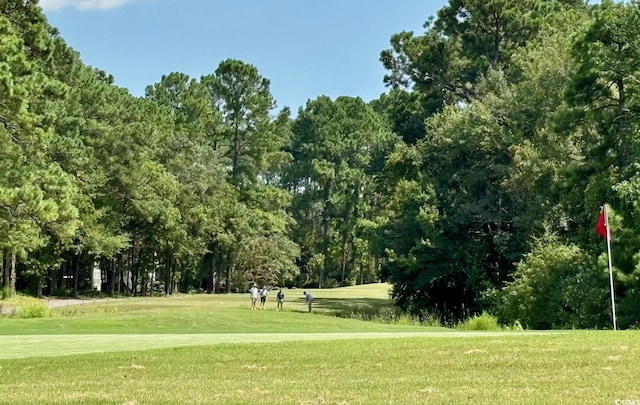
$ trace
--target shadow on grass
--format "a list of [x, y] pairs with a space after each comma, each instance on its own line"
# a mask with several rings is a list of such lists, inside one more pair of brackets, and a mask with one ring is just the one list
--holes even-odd
[[388, 299], [372, 298], [314, 298], [313, 305], [313, 311], [334, 315], [340, 317], [347, 317], [351, 318], [355, 314], [357, 314], [368, 317], [374, 316], [378, 314], [382, 308], [394, 308], [393, 301]]
[[438, 318], [426, 317], [419, 318], [402, 312], [399, 308], [394, 305], [394, 301], [390, 299], [376, 298], [314, 298], [313, 307], [313, 312], [322, 315], [376, 322], [409, 325], [417, 325], [441, 328], [442, 326]]

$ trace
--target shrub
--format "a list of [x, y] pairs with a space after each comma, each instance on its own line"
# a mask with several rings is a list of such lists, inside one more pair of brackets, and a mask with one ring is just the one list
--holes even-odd
[[418, 322], [412, 318], [406, 315], [401, 315], [401, 316], [397, 318], [396, 323], [399, 325], [415, 325], [420, 322]]
[[531, 329], [578, 328], [598, 328], [603, 325], [608, 325], [610, 321], [608, 317], [607, 274], [591, 257], [591, 255], [575, 244], [565, 244], [552, 235], [546, 235], [533, 243], [532, 249], [516, 266], [512, 281], [503, 288], [497, 314], [503, 324], [511, 324], [517, 320]]
[[4, 300], [0, 306], [4, 306], [3, 315], [15, 318], [32, 318], [45, 317], [49, 315], [49, 309], [44, 301], [25, 294], [17, 293]]
[[486, 313], [481, 313], [483, 314], [472, 317], [468, 319], [464, 322], [458, 325], [458, 329], [469, 330], [500, 330], [501, 328], [498, 323], [498, 319], [495, 317]]
[[24, 304], [16, 308], [16, 309], [11, 317], [23, 319], [40, 318], [48, 317], [50, 314], [49, 308], [47, 306], [44, 302], [37, 301], [33, 301]]
[[394, 308], [387, 307], [383, 307], [378, 310], [378, 314], [374, 317], [379, 321], [385, 323], [395, 323], [399, 316], [399, 311]]
[[69, 317], [80, 316], [108, 314], [117, 312], [117, 307], [111, 306], [108, 303], [104, 305], [86, 305], [82, 304], [78, 305], [70, 305], [62, 307], [54, 311], [52, 315], [56, 316], [65, 317]]
[[415, 317], [408, 314], [395, 307], [388, 307], [374, 308], [354, 306], [349, 311], [337, 312], [328, 312], [327, 315], [331, 315], [339, 317], [353, 319], [383, 323], [407, 325], [440, 326], [438, 321], [431, 318], [425, 319], [421, 321]]

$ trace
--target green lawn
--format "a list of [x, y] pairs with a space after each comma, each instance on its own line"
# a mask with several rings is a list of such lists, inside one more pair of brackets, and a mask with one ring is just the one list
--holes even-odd
[[[305, 313], [300, 291], [288, 291], [284, 312], [276, 312], [273, 301], [266, 311], [250, 311], [246, 295], [220, 296], [184, 296], [167, 298], [114, 300], [55, 311], [49, 319], [0, 319], [0, 404], [314, 404], [611, 404], [640, 399], [640, 331], [468, 332], [408, 325], [393, 325]], [[378, 308], [388, 304], [385, 286], [368, 286], [369, 290], [359, 288], [313, 291], [318, 298], [318, 311], [348, 310], [351, 306]]]
[[[307, 313], [302, 290], [287, 290], [283, 312], [276, 311], [275, 290], [267, 303], [266, 310], [251, 311], [248, 294], [213, 295], [184, 295], [155, 298], [132, 298], [93, 302], [89, 300], [84, 304], [52, 309], [52, 317], [31, 319], [16, 319], [0, 318], [0, 335], [73, 334], [190, 334], [213, 333], [283, 333], [420, 331], [426, 330], [424, 326], [388, 324], [356, 321], [332, 316], [314, 316], [320, 313], [329, 314], [350, 311], [354, 309], [374, 311], [382, 307], [393, 305], [388, 297], [389, 286], [384, 283], [329, 290], [309, 290], [314, 296], [314, 314]], [[429, 330], [446, 330], [442, 328], [429, 328]]]

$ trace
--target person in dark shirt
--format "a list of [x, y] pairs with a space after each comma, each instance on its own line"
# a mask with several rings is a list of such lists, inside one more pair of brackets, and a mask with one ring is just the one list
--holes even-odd
[[283, 308], [283, 304], [285, 296], [284, 292], [282, 290], [280, 288], [277, 294], [277, 310], [282, 310]]

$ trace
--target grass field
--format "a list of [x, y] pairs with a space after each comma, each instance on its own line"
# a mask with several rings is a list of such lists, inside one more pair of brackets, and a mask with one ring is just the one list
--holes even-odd
[[[275, 312], [275, 302], [269, 302], [267, 310], [250, 311], [247, 295], [204, 296], [112, 300], [53, 309], [51, 317], [32, 319], [0, 318], [0, 404], [278, 404], [591, 404], [640, 403], [640, 333], [635, 331], [470, 332], [412, 325], [389, 324], [305, 313], [301, 290], [289, 290], [284, 312]], [[375, 310], [389, 305], [384, 284], [313, 292], [319, 312]]]

